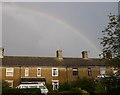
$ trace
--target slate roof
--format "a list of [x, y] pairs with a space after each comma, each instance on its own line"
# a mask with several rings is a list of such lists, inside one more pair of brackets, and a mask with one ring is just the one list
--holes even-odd
[[29, 66], [29, 67], [38, 66], [45, 66], [58, 67], [62, 66], [69, 67], [73, 67], [88, 66], [105, 66], [105, 64], [104, 60], [100, 59], [91, 59], [93, 58], [86, 60], [85, 60], [81, 58], [64, 58], [61, 60], [57, 59], [59, 58], [53, 57], [36, 57], [20, 56], [4, 56], [4, 58], [2, 58], [2, 66], [16, 67], [20, 66], [22, 67], [26, 66], [24, 67]]

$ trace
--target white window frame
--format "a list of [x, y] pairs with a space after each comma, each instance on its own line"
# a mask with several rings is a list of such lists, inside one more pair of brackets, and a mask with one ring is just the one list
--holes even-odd
[[25, 75], [26, 77], [29, 76], [29, 68], [25, 68]]
[[[6, 68], [6, 76], [14, 76], [14, 68]], [[13, 73], [11, 75], [7, 74], [9, 73]], [[11, 69], [11, 70], [10, 71], [10, 69]]]
[[11, 84], [10, 83], [12, 84], [8, 86], [11, 88], [13, 88], [13, 80], [4, 80], [9, 83], [7, 84]]
[[105, 67], [100, 67], [100, 75], [105, 75], [106, 74], [106, 70]]
[[[41, 76], [41, 68], [37, 68], [37, 76]], [[40, 69], [40, 73], [39, 75], [39, 71]]]
[[53, 91], [54, 90], [58, 90], [59, 88], [59, 80], [52, 80]]
[[92, 68], [90, 67], [88, 67], [88, 76], [92, 76]]
[[52, 68], [52, 76], [58, 76], [59, 74], [58, 68]]
[[[73, 77], [74, 76], [78, 76], [78, 68], [72, 68]], [[77, 72], [77, 74], [74, 74], [74, 72]]]

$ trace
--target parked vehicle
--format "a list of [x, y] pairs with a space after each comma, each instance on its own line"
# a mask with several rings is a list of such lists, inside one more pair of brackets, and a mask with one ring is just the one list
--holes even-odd
[[30, 88], [39, 88], [42, 94], [47, 94], [48, 93], [48, 89], [46, 87], [43, 83], [40, 83], [36, 84], [21, 84], [15, 88], [21, 89]]
[[98, 75], [97, 78], [109, 78], [111, 76], [107, 75]]

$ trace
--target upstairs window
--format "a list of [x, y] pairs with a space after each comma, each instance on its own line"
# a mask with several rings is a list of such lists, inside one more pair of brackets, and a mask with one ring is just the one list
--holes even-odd
[[52, 68], [52, 76], [58, 76], [58, 68]]
[[73, 76], [77, 76], [78, 74], [78, 68], [73, 68]]
[[37, 68], [37, 76], [41, 76], [41, 68]]
[[29, 76], [29, 68], [25, 68], [25, 76]]
[[88, 68], [88, 76], [92, 76], [92, 72], [91, 68]]
[[13, 76], [14, 74], [14, 68], [6, 68], [6, 76]]
[[41, 76], [41, 68], [37, 68], [37, 76]]

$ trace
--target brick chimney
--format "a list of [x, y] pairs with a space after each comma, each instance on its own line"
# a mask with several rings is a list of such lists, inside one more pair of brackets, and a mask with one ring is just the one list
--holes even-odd
[[0, 58], [3, 58], [4, 54], [4, 48], [0, 48]]
[[111, 59], [112, 57], [112, 53], [110, 51], [106, 53], [106, 58]]
[[62, 49], [61, 51], [60, 49], [56, 51], [56, 57], [59, 59], [63, 59], [62, 54]]
[[88, 59], [88, 55], [87, 51], [83, 51], [82, 54], [82, 58], [84, 59]]
[[112, 55], [111, 51], [104, 51], [103, 56], [105, 59], [112, 59]]

